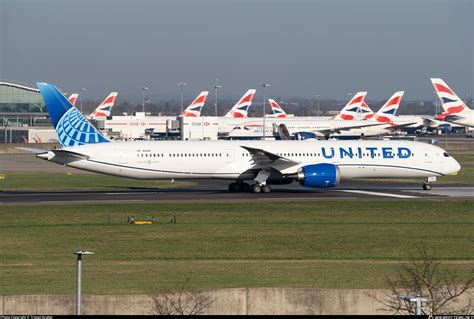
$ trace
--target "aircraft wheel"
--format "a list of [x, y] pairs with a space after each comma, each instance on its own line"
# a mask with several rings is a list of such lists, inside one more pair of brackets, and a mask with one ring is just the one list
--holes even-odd
[[255, 184], [251, 186], [251, 189], [253, 193], [260, 193], [262, 190], [262, 186], [259, 184]]
[[426, 190], [431, 190], [431, 184], [423, 184], [423, 189]]
[[263, 185], [262, 189], [262, 193], [270, 193], [271, 191], [271, 187], [268, 185]]

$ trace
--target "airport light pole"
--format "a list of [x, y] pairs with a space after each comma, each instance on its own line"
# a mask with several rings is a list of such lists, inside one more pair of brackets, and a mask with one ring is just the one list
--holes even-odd
[[263, 104], [263, 112], [262, 116], [263, 120], [263, 140], [265, 140], [265, 128], [266, 130], [265, 123], [265, 101], [266, 103], [265, 89], [266, 87], [270, 87], [270, 84], [264, 84], [266, 83], [262, 84], [263, 90], [263, 97], [264, 95]]
[[[223, 87], [220, 85], [215, 84], [217, 85], [214, 86], [215, 90], [215, 116], [217, 116], [218, 115], [217, 110], [217, 95], [218, 97], [217, 91], [220, 87], [221, 88]], [[217, 84], [217, 79], [216, 78], [216, 82]]]
[[397, 297], [401, 299], [410, 302], [416, 302], [416, 315], [421, 315], [421, 312], [422, 302], [427, 302], [427, 298], [423, 298], [420, 296], [411, 296], [407, 295], [409, 296], [399, 296]]
[[[82, 104], [83, 99], [83, 95], [81, 92], [81, 100], [80, 109], [82, 115], [83, 112], [83, 107], [82, 109], [83, 102]], [[80, 88], [79, 91], [82, 92], [86, 91], [86, 89], [84, 88]]]
[[179, 81], [178, 86], [181, 86], [181, 115], [183, 112], [183, 96], [184, 86], [188, 85], [187, 84], [186, 82], [180, 82]]
[[77, 255], [77, 284], [76, 305], [76, 315], [80, 315], [81, 313], [81, 286], [82, 256], [85, 255], [90, 255], [94, 254], [93, 252], [85, 251], [77, 251], [73, 254]]
[[316, 93], [317, 103], [317, 107], [318, 111], [317, 112], [317, 116], [320, 116], [320, 105], [319, 96], [321, 95], [317, 94]]
[[143, 87], [142, 90], [142, 101], [143, 113], [145, 113], [145, 91], [150, 89], [147, 87]]

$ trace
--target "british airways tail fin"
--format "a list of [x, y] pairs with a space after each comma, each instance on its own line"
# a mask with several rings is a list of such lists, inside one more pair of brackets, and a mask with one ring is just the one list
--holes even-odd
[[469, 109], [465, 104], [454, 92], [442, 79], [438, 78], [431, 78], [431, 81], [434, 87], [436, 92], [442, 103], [443, 108], [446, 115], [451, 114], [460, 113]]
[[276, 101], [272, 99], [268, 99], [269, 102], [272, 110], [276, 118], [287, 118], [287, 114]]
[[356, 119], [359, 109], [361, 106], [367, 93], [367, 92], [362, 91], [364, 92], [357, 92], [354, 96], [345, 106], [334, 118], [334, 119], [339, 120], [352, 120]]
[[49, 113], [52, 122], [56, 130], [61, 147], [67, 147], [106, 142], [110, 141], [104, 137], [64, 96], [54, 85], [46, 83], [36, 83], [39, 89]]
[[395, 115], [401, 102], [402, 98], [404, 94], [404, 91], [399, 91], [395, 93], [394, 93], [380, 109], [375, 115], [372, 119], [378, 122], [391, 123], [392, 123], [395, 118]]
[[111, 115], [111, 110], [114, 105], [116, 98], [118, 94], [117, 92], [111, 92], [101, 103], [91, 114], [90, 117], [92, 118], [107, 117]]
[[188, 107], [183, 111], [182, 116], [185, 117], [200, 117], [202, 108], [204, 105], [209, 92], [207, 91], [202, 91]]
[[363, 120], [366, 120], [371, 118], [375, 116], [375, 114], [372, 110], [367, 104], [365, 101], [363, 101], [359, 110], [359, 111], [361, 114]]
[[248, 110], [251, 104], [256, 91], [255, 89], [249, 89], [243, 96], [232, 108], [225, 116], [226, 117], [243, 118], [247, 117], [248, 113]]
[[72, 94], [71, 94], [68, 99], [71, 103], [74, 107], [76, 103], [78, 98], [78, 94], [76, 93]]

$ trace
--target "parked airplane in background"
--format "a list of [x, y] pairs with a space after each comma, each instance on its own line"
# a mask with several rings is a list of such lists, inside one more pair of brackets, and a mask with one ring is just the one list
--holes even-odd
[[444, 112], [436, 115], [437, 119], [461, 125], [470, 127], [474, 127], [474, 111], [466, 106], [465, 104], [454, 92], [442, 79], [438, 78], [431, 78], [431, 81], [439, 98], [441, 100]]
[[101, 103], [90, 115], [89, 117], [94, 119], [107, 117], [111, 115], [111, 110], [114, 105], [116, 98], [118, 94], [117, 92], [111, 92]]
[[272, 99], [268, 99], [269, 103], [273, 113], [276, 118], [287, 118], [288, 116], [288, 115], [276, 101]]
[[[341, 138], [355, 138], [384, 135], [394, 133], [402, 127], [413, 123], [393, 123], [396, 111], [399, 105], [404, 92], [400, 91], [394, 94], [375, 115], [374, 117], [368, 120], [347, 120], [356, 116], [356, 112], [360, 107], [367, 92], [358, 92], [349, 102], [335, 119], [330, 119], [319, 117], [296, 117], [279, 119], [277, 118], [270, 118], [265, 121], [266, 136], [274, 136], [277, 128], [281, 137], [287, 139], [294, 136], [298, 139], [303, 139], [321, 137], [328, 138], [332, 137]], [[254, 138], [263, 136], [263, 122], [259, 119], [240, 124], [229, 133], [229, 138]], [[286, 137], [282, 136], [282, 132], [287, 132]]]
[[185, 117], [197, 117], [201, 116], [201, 112], [202, 108], [204, 105], [209, 92], [207, 91], [202, 91], [188, 107], [183, 111], [182, 116]]
[[357, 92], [354, 96], [344, 107], [334, 118], [336, 120], [352, 120], [361, 119], [359, 116], [359, 112], [367, 92]]
[[243, 118], [247, 117], [249, 107], [250, 107], [256, 91], [255, 89], [249, 89], [235, 105], [229, 111], [229, 112], [224, 115], [224, 117]]
[[71, 94], [68, 99], [71, 103], [74, 107], [76, 103], [78, 98], [78, 94], [76, 93], [72, 94]]
[[[351, 99], [337, 115], [333, 117], [329, 116], [306, 116], [303, 118], [310, 120], [315, 119], [319, 120], [326, 119], [345, 120], [344, 119], [350, 120], [357, 119], [358, 113], [361, 99], [364, 104], [363, 99], [368, 92], [357, 92], [355, 96]], [[269, 102], [275, 117], [278, 118], [285, 118], [290, 117], [277, 102], [272, 99], [269, 99]], [[292, 118], [295, 115], [291, 115]]]
[[[403, 141], [378, 141], [364, 140], [342, 141], [135, 141], [110, 141], [102, 136], [88, 121], [53, 85], [45, 83], [37, 83], [57, 133], [62, 149], [48, 151], [36, 155], [38, 158], [84, 170], [111, 175], [139, 179], [183, 179], [212, 178], [236, 180], [228, 186], [230, 191], [271, 192], [270, 184], [285, 184], [297, 181], [306, 187], [321, 188], [335, 187], [342, 180], [349, 178], [382, 178], [386, 177], [407, 178], [425, 178], [424, 189], [430, 189], [429, 180], [437, 176], [443, 176], [456, 173], [460, 168], [459, 163], [441, 148], [427, 143]], [[244, 181], [256, 181], [252, 186]]]

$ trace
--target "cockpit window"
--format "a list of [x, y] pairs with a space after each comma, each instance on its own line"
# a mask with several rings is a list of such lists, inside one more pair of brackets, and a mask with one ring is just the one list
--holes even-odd
[[442, 154], [446, 157], [450, 157], [450, 155], [446, 152], [445, 152]]

